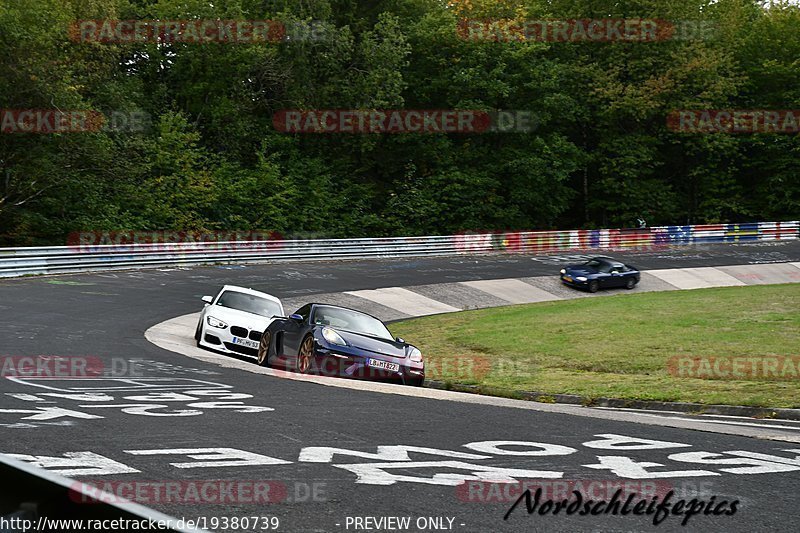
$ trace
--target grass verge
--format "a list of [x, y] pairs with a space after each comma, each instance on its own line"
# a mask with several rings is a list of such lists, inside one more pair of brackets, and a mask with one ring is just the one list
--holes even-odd
[[[426, 357], [427, 378], [512, 391], [536, 391], [545, 394], [574, 394], [592, 398], [598, 397], [788, 408], [800, 407], [800, 365], [800, 329], [800, 283], [628, 294], [476, 310], [407, 320], [393, 324], [391, 331], [418, 346]], [[750, 369], [763, 363], [763, 359], [780, 360], [778, 371], [751, 375]], [[723, 377], [731, 356], [739, 358], [738, 376]], [[681, 375], [681, 361], [693, 360], [706, 366], [694, 366], [695, 372]]]

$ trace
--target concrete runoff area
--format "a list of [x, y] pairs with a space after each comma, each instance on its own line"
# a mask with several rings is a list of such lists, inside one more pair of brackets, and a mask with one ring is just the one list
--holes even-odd
[[484, 280], [461, 282], [465, 285], [482, 291], [513, 304], [533, 303], [560, 299], [560, 297], [534, 286], [517, 279], [501, 279], [499, 280]]
[[451, 312], [460, 310], [460, 309], [440, 302], [419, 294], [400, 287], [392, 287], [380, 289], [355, 291], [345, 293], [347, 294], [375, 302], [385, 306], [393, 308], [411, 316], [421, 316], [446, 312]]
[[718, 267], [720, 270], [740, 280], [746, 284], [760, 284], [791, 283], [800, 281], [800, 268], [794, 263], [788, 263], [784, 264], [772, 264], [750, 265]]
[[369, 302], [378, 304], [394, 311], [390, 313], [370, 313], [384, 320], [397, 320], [397, 312], [407, 316], [423, 316], [432, 314], [513, 304], [520, 304], [613, 294], [621, 292], [636, 292], [738, 286], [753, 284], [799, 282], [800, 270], [791, 263], [779, 265], [746, 265], [723, 267], [701, 267], [693, 268], [643, 271], [640, 284], [630, 291], [604, 291], [594, 294], [564, 286], [555, 276], [543, 276], [514, 279], [480, 280], [434, 285], [399, 287], [361, 291], [350, 291], [343, 294], [362, 299], [361, 308]]
[[674, 270], [656, 270], [648, 271], [649, 274], [662, 280], [678, 289], [686, 290], [687, 289], [708, 288], [714, 286], [710, 280], [699, 277], [689, 269], [676, 269]]
[[746, 283], [734, 277], [720, 269], [713, 267], [700, 267], [698, 268], [683, 269], [688, 273], [708, 283], [712, 287], [737, 286], [744, 286]]
[[439, 284], [423, 285], [409, 287], [408, 289], [461, 310], [474, 309], [508, 305], [507, 301], [492, 295], [463, 283], [443, 283]]

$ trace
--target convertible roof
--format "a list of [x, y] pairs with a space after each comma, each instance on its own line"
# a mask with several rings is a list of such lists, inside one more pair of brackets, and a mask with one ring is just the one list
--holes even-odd
[[608, 263], [621, 265], [625, 264], [623, 262], [612, 258], [607, 256], [597, 256], [592, 258], [593, 259], [600, 260]]

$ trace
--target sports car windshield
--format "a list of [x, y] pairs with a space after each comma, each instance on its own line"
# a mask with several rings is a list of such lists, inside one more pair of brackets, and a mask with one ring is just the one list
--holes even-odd
[[282, 314], [282, 311], [278, 303], [261, 297], [236, 291], [225, 291], [219, 298], [216, 304], [221, 306], [251, 313], [262, 316], [269, 317]]
[[381, 338], [392, 339], [392, 335], [386, 327], [380, 320], [365, 314], [356, 311], [333, 307], [323, 306], [318, 306], [315, 312], [314, 323], [318, 325], [327, 325], [336, 328]]

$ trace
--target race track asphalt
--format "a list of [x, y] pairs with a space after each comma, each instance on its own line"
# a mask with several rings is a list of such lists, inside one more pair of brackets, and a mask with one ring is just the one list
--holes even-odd
[[[138, 502], [180, 518], [279, 517], [279, 531], [678, 531], [792, 531], [798, 516], [793, 498], [800, 487], [800, 444], [547, 412], [369, 392], [270, 377], [193, 360], [159, 348], [146, 341], [143, 333], [154, 324], [199, 310], [200, 298], [227, 282], [266, 291], [283, 298], [385, 287], [553, 274], [570, 256], [496, 256], [317, 263], [291, 263], [105, 273], [6, 280], [0, 282], [0, 335], [3, 356], [56, 355], [90, 359], [117, 373], [104, 379], [4, 379], [0, 384], [0, 451], [83, 481], [131, 482], [152, 490], [152, 483], [181, 481], [178, 492], [156, 498], [141, 494]], [[592, 493], [608, 500], [620, 482], [647, 495], [676, 490], [673, 500], [740, 501], [735, 516], [698, 513], [683, 528], [677, 515], [654, 527], [653, 516], [573, 515], [527, 515], [522, 504], [507, 520], [502, 519], [517, 495], [508, 480], [538, 480], [555, 494], [594, 482]], [[644, 269], [714, 266], [800, 261], [800, 242], [749, 245], [722, 245], [613, 254]], [[241, 488], [269, 486], [272, 502], [256, 501], [246, 492], [224, 494], [224, 504], [198, 502], [191, 489], [210, 487], [209, 480], [238, 481]], [[377, 524], [355, 518], [411, 517], [408, 529], [366, 528]], [[426, 516], [443, 520], [439, 530], [421, 522]], [[264, 531], [259, 527], [230, 527], [226, 531]], [[614, 434], [646, 442], [614, 441]], [[410, 451], [392, 446], [425, 448]]]

